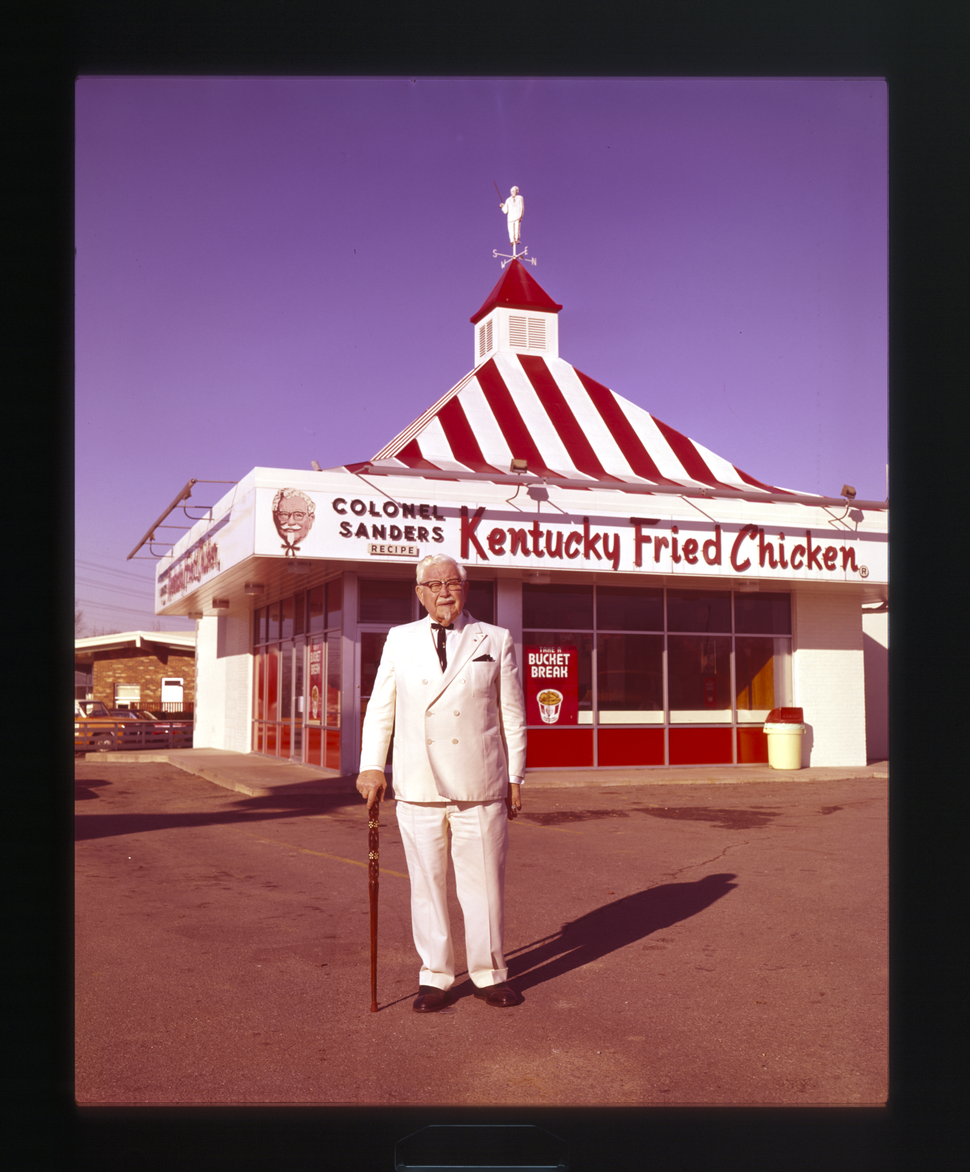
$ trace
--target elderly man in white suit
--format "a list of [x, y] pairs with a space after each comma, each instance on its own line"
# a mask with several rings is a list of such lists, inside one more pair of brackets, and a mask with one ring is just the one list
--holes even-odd
[[507, 223], [511, 244], [518, 244], [520, 240], [521, 221], [524, 215], [524, 199], [519, 193], [518, 186], [513, 186], [508, 200], [500, 203], [500, 210], [507, 215]]
[[396, 810], [411, 882], [412, 929], [421, 964], [415, 1012], [432, 1012], [445, 1006], [455, 978], [455, 960], [446, 896], [449, 830], [458, 897], [464, 918], [467, 968], [477, 996], [496, 1008], [517, 1005], [521, 999], [508, 985], [504, 952], [504, 877], [508, 840], [508, 822], [520, 812], [526, 741], [524, 702], [511, 636], [505, 629], [478, 621], [464, 610], [467, 586], [465, 569], [445, 555], [431, 555], [418, 563], [416, 591], [428, 617], [389, 631], [364, 720], [360, 772], [356, 786], [370, 809], [385, 796], [384, 766], [393, 730]]

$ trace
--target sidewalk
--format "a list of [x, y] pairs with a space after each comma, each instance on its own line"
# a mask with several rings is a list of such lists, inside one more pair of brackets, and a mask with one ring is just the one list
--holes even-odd
[[[252, 754], [207, 748], [159, 751], [88, 752], [85, 759], [105, 764], [166, 763], [227, 789], [253, 797], [263, 797], [291, 793], [351, 794], [356, 792], [356, 775], [341, 775], [337, 771], [295, 764], [289, 761]], [[527, 789], [542, 787], [597, 787], [641, 785], [741, 784], [751, 782], [810, 782], [842, 779], [889, 778], [889, 764], [885, 761], [857, 767], [809, 767], [794, 771], [774, 770], [768, 764], [660, 767], [584, 770], [554, 769], [529, 771], [525, 783]]]

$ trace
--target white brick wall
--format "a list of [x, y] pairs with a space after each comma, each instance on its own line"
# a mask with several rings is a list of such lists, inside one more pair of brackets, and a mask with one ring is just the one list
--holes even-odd
[[250, 752], [250, 725], [252, 677], [251, 633], [252, 621], [249, 612], [218, 617], [207, 617], [199, 621], [196, 663], [196, 711], [194, 747], [208, 747], [241, 752]]
[[866, 764], [866, 713], [861, 602], [861, 591], [848, 585], [843, 589], [799, 587], [793, 594], [793, 704], [803, 709], [807, 728], [802, 747], [802, 766], [858, 766]]

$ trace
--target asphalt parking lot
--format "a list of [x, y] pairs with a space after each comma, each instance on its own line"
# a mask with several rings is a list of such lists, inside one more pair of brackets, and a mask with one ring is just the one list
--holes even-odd
[[888, 970], [887, 781], [876, 777], [719, 785], [526, 786], [524, 815], [510, 828], [506, 952], [522, 1005], [499, 1011], [475, 999], [461, 977], [451, 1007], [433, 1016], [411, 1013], [418, 966], [410, 938], [406, 868], [391, 801], [382, 810], [378, 1013], [370, 1013], [366, 817], [354, 794], [297, 792], [249, 798], [162, 763], [111, 763], [76, 761], [76, 1100], [82, 1106], [298, 1104], [387, 1107], [872, 1106], [886, 1102], [888, 1082]]

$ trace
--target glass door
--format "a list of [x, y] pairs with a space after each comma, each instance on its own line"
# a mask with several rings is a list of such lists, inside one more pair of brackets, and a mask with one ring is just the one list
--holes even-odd
[[[368, 624], [359, 626], [356, 643], [357, 651], [357, 662], [355, 666], [356, 690], [358, 699], [356, 719], [356, 742], [358, 753], [358, 764], [364, 718], [371, 695], [387, 634], [393, 624]], [[388, 766], [391, 761], [391, 753], [389, 750], [387, 761]]]
[[295, 762], [304, 762], [304, 747], [305, 694], [304, 645], [302, 640], [297, 640], [293, 648], [293, 725], [291, 751], [291, 760]]
[[280, 659], [281, 663], [280, 686], [279, 718], [278, 756], [289, 758], [291, 754], [293, 715], [292, 711], [293, 699], [293, 644], [282, 644]]

